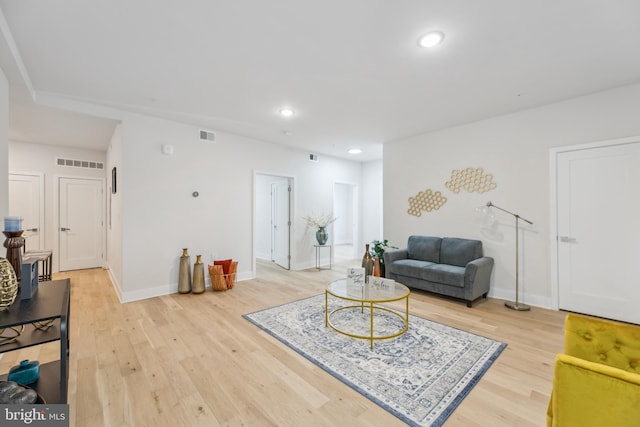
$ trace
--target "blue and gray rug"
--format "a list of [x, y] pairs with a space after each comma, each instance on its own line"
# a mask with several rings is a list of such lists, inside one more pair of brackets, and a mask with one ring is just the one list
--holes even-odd
[[[505, 348], [506, 344], [418, 317], [410, 315], [408, 332], [396, 338], [376, 341], [372, 350], [368, 340], [351, 338], [326, 327], [324, 314], [325, 296], [321, 294], [294, 302], [244, 315], [244, 317], [328, 372], [408, 424], [414, 426], [440, 426], [462, 401]], [[332, 316], [333, 324], [348, 325], [365, 331], [369, 323], [368, 311], [343, 310]], [[398, 318], [383, 311], [377, 311], [374, 317], [374, 329], [377, 335], [393, 332], [402, 327]], [[335, 308], [330, 297], [330, 309]]]

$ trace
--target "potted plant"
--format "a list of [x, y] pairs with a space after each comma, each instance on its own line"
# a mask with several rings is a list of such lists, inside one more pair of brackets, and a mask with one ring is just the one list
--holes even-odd
[[397, 247], [388, 245], [388, 239], [381, 240], [375, 240], [371, 242], [371, 249], [370, 251], [372, 258], [377, 259], [380, 267], [380, 276], [385, 278], [384, 256], [383, 258], [384, 253], [387, 248], [397, 249]]

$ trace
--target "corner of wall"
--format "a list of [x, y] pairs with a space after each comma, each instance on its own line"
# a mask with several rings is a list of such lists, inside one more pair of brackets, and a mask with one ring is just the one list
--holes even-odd
[[8, 193], [8, 136], [9, 132], [8, 117], [9, 114], [8, 109], [9, 96], [8, 89], [8, 82], [1, 68], [0, 70], [0, 216], [5, 217], [8, 213], [8, 202], [9, 198]]

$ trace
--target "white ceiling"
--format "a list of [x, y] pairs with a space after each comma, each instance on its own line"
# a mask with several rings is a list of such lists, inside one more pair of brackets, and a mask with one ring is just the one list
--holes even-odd
[[[86, 117], [34, 104], [32, 99], [77, 100], [159, 116], [320, 153], [364, 161], [382, 157], [382, 144], [404, 137], [487, 118], [616, 87], [640, 82], [640, 1], [636, 0], [447, 0], [327, 0], [314, 2], [301, 0], [181, 0], [56, 0], [0, 0], [0, 8], [6, 20], [4, 39], [0, 49], [0, 64], [12, 85], [10, 112], [10, 139], [105, 149], [115, 121]], [[431, 29], [445, 32], [445, 43], [431, 50], [417, 48], [418, 37]], [[278, 116], [279, 108], [290, 105], [297, 113], [290, 120]], [[24, 65], [23, 72], [10, 52], [12, 38]], [[354, 157], [345, 153], [351, 147], [361, 147], [365, 153]]]

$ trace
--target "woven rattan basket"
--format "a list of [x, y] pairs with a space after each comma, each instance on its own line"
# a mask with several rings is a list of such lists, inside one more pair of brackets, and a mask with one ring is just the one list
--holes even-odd
[[215, 291], [225, 291], [233, 288], [235, 284], [236, 280], [236, 272], [238, 261], [231, 262], [230, 270], [230, 274], [224, 274], [222, 265], [208, 265], [208, 268], [211, 281], [212, 289]]

